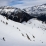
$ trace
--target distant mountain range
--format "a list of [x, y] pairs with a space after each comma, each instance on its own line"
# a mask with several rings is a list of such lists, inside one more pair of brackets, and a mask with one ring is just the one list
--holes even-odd
[[43, 5], [39, 5], [31, 7], [29, 7], [22, 10], [24, 11], [30, 15], [30, 16], [34, 16], [33, 17], [43, 21], [46, 21], [46, 4], [41, 4]]
[[39, 5], [31, 7], [26, 8], [21, 10], [22, 9], [14, 7], [8, 6], [4, 6], [0, 7], [0, 14], [7, 17], [7, 18], [15, 21], [20, 22], [26, 21], [26, 23], [29, 19], [34, 18], [36, 18], [43, 21], [46, 21], [46, 4], [41, 4], [43, 5]]
[[27, 12], [29, 14], [42, 14], [40, 13], [46, 14], [46, 4], [41, 4], [43, 5], [32, 6], [34, 7], [29, 7], [24, 9], [26, 13]]

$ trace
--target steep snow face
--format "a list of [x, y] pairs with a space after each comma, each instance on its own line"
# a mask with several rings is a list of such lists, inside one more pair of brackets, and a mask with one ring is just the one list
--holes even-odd
[[[23, 23], [14, 22], [14, 21], [8, 19], [8, 20], [6, 19], [7, 18], [1, 15], [0, 15], [0, 46], [46, 46], [46, 24], [43, 23], [42, 25], [42, 21], [39, 21], [35, 19], [32, 19], [28, 21], [27, 23], [26, 22], [23, 22]], [[41, 29], [40, 27], [42, 27]], [[45, 30], [43, 30], [45, 28]], [[43, 27], [45, 27], [43, 28]]]
[[44, 14], [45, 13], [46, 15], [46, 5], [42, 4], [44, 5], [39, 5], [27, 8], [25, 10], [28, 14], [32, 14], [30, 13], [34, 14], [38, 14], [43, 13]]

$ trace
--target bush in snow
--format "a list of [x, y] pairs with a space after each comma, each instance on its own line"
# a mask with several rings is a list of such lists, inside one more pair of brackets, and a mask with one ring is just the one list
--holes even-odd
[[28, 35], [27, 33], [26, 35], [29, 40], [31, 40], [29, 36]]
[[23, 32], [22, 35], [23, 36], [24, 36]]
[[5, 24], [4, 20], [3, 23]]
[[6, 24], [7, 25], [8, 25], [7, 21]]
[[2, 20], [1, 21], [2, 23]]
[[5, 40], [5, 38], [3, 37], [4, 42]]
[[33, 38], [35, 38], [34, 34], [33, 36], [32, 34]]

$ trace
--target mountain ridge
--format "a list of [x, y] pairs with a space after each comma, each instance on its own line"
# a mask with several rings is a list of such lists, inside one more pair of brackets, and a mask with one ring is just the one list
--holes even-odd
[[38, 20], [45, 21], [46, 23], [46, 5], [44, 4], [40, 5], [38, 5], [36, 6], [30, 7], [23, 9], [18, 8], [10, 6], [4, 6], [0, 7], [0, 14], [7, 17], [7, 18], [12, 20], [15, 21], [20, 22], [20, 23], [24, 21], [26, 21], [26, 22], [31, 19], [33, 18], [37, 18]]
[[7, 18], [12, 20], [15, 21], [20, 22], [27, 21], [33, 17], [31, 16], [25, 12], [20, 9], [21, 8], [17, 8], [6, 6], [8, 7], [5, 6], [3, 7], [1, 7], [0, 10], [0, 14], [7, 17]]

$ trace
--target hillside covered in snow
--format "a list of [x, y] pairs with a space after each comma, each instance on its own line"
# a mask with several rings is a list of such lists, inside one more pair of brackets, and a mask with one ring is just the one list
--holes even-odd
[[44, 3], [43, 5], [31, 7], [32, 8], [27, 8], [22, 10], [19, 8], [11, 7], [7, 6], [6, 8], [6, 6], [2, 7], [0, 7], [0, 46], [46, 46], [46, 10], [43, 9], [46, 9], [46, 5]]
[[46, 46], [46, 24], [44, 23], [41, 22], [43, 21], [39, 21], [36, 19], [32, 19], [27, 22], [28, 23], [25, 22], [21, 23], [15, 22], [11, 20], [7, 19], [9, 20], [5, 19], [7, 18], [0, 15], [0, 46]]

